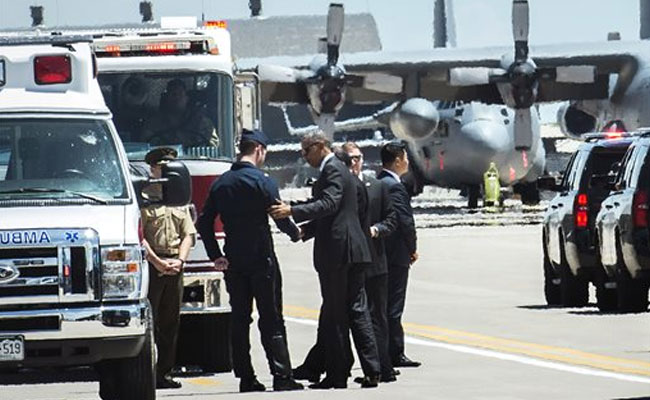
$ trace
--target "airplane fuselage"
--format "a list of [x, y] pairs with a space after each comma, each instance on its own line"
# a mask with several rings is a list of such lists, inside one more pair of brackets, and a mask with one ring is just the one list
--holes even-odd
[[498, 168], [501, 184], [507, 186], [523, 182], [532, 182], [543, 173], [545, 165], [545, 153], [540, 134], [538, 110], [533, 109], [532, 127], [533, 144], [530, 150], [524, 151], [515, 150], [514, 141], [514, 110], [501, 105], [489, 105], [473, 102], [449, 107], [439, 106], [440, 121], [436, 130], [431, 136], [418, 140], [408, 139], [414, 159], [427, 182], [438, 186], [452, 188], [461, 188], [471, 185], [479, 185], [483, 183], [484, 173], [493, 161]]

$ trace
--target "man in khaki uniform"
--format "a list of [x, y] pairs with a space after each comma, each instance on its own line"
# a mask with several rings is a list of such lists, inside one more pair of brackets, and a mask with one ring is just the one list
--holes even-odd
[[[143, 244], [147, 251], [147, 259], [150, 267], [150, 281], [148, 297], [152, 305], [155, 329], [155, 338], [158, 350], [157, 377], [157, 388], [181, 388], [181, 383], [172, 379], [169, 374], [175, 362], [176, 345], [180, 320], [180, 309], [183, 286], [183, 268], [191, 247], [194, 243], [196, 231], [188, 207], [170, 207], [159, 205], [152, 205], [141, 209], [142, 224], [144, 233]], [[175, 158], [177, 154], [175, 150], [163, 147], [151, 150], [145, 157], [145, 162], [149, 164], [154, 178], [161, 178], [161, 165]]]

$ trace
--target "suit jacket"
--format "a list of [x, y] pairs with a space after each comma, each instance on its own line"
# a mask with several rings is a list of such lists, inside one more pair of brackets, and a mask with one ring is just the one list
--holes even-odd
[[304, 240], [314, 237], [315, 241], [313, 255], [315, 268], [319, 272], [324, 272], [328, 269], [350, 264], [367, 263], [371, 260], [370, 252], [359, 221], [357, 201], [357, 192], [353, 177], [346, 166], [337, 157], [332, 157], [326, 162], [322, 171], [312, 188], [312, 199], [304, 203], [292, 206], [292, 216], [296, 222], [312, 220], [303, 227], [305, 234]]
[[389, 266], [409, 267], [410, 263], [410, 257], [416, 250], [416, 232], [412, 208], [410, 202], [410, 197], [405, 187], [402, 183], [383, 170], [377, 177], [388, 186], [390, 198], [394, 209], [397, 215], [397, 228], [385, 241], [387, 258]]
[[[366, 268], [366, 276], [370, 277], [382, 274], [387, 273], [387, 262], [385, 246], [385, 240], [390, 234], [394, 232], [397, 226], [397, 214], [391, 202], [389, 192], [389, 187], [384, 182], [373, 177], [364, 177], [363, 184], [367, 192], [368, 206], [365, 225], [370, 245], [370, 250], [372, 258], [372, 262], [370, 266]], [[371, 226], [376, 227], [379, 234], [377, 238], [370, 238], [369, 231]]]

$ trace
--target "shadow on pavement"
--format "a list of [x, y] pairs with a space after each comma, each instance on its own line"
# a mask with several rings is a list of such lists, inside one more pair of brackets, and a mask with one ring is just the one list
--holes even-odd
[[67, 383], [68, 382], [88, 382], [97, 381], [98, 377], [93, 368], [86, 367], [59, 370], [49, 369], [30, 370], [28, 369], [18, 371], [9, 369], [0, 369], [0, 384], [8, 385], [23, 384]]

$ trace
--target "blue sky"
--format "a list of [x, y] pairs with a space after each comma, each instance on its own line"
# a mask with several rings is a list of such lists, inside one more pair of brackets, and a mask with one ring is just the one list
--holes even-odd
[[[624, 39], [636, 39], [638, 35], [638, 0], [531, 0], [531, 44], [539, 44], [604, 40], [608, 31], [620, 31]], [[138, 0], [0, 0], [0, 29], [29, 26], [29, 5], [44, 5], [46, 25], [88, 25], [139, 21]], [[433, 0], [338, 0], [345, 4], [346, 12], [371, 12], [376, 20], [385, 50], [411, 50], [426, 49], [432, 47], [432, 30]], [[509, 44], [511, 40], [510, 13], [511, 0], [453, 0], [458, 43], [462, 47], [474, 47]], [[248, 0], [152, 0], [154, 7], [154, 15], [158, 18], [163, 15], [193, 15], [200, 16], [202, 12], [210, 19], [244, 18], [249, 15]], [[325, 14], [330, 0], [263, 0], [263, 14], [269, 16], [280, 15]]]

